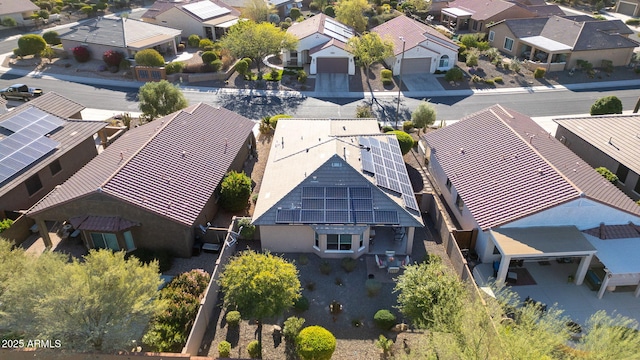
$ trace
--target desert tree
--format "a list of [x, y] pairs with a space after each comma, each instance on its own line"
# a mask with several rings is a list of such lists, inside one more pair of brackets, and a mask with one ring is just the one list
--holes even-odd
[[182, 109], [188, 106], [188, 102], [179, 88], [165, 80], [157, 82], [149, 82], [142, 86], [139, 91], [139, 107], [145, 117], [150, 121]]

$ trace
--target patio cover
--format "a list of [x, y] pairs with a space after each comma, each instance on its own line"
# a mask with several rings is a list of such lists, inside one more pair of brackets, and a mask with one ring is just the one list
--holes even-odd
[[[238, 22], [238, 16], [234, 15], [226, 15], [218, 17], [203, 22], [203, 24], [208, 25], [219, 27], [228, 27]], [[224, 26], [223, 25], [229, 24], [230, 22], [230, 25]]]
[[167, 35], [161, 34], [163, 35], [158, 35], [138, 41], [129, 43], [127, 45], [128, 48], [135, 50], [140, 50], [148, 48], [152, 46], [160, 45], [174, 40], [174, 37], [171, 35]]
[[610, 239], [602, 240], [593, 236], [585, 234], [586, 239], [597, 249], [597, 257], [612, 274], [629, 274], [640, 273], [640, 262], [638, 262], [638, 254], [640, 254], [640, 238]]
[[542, 36], [532, 36], [530, 37], [521, 38], [521, 41], [527, 44], [543, 50], [549, 52], [571, 51], [573, 47]]
[[459, 8], [445, 8], [441, 10], [441, 12], [449, 16], [458, 18], [463, 17], [469, 17], [473, 15], [473, 13], [467, 11]]
[[107, 216], [90, 216], [86, 215], [70, 218], [69, 221], [75, 230], [80, 230], [102, 232], [117, 232], [128, 229], [135, 226], [139, 226], [140, 223], [132, 221], [115, 216], [111, 217]]

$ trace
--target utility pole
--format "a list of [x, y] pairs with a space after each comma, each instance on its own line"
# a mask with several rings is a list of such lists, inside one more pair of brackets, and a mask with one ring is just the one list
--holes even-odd
[[402, 42], [402, 52], [400, 65], [399, 70], [399, 86], [397, 100], [397, 106], [395, 120], [395, 126], [394, 126], [397, 130], [397, 125], [399, 117], [399, 112], [400, 102], [402, 83], [402, 71], [404, 59], [406, 42], [404, 37], [400, 36], [399, 38]]

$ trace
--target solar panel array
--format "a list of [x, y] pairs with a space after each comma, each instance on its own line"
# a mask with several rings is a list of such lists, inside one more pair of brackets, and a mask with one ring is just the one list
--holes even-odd
[[357, 187], [335, 186], [327, 187], [314, 186], [302, 188], [301, 208], [289, 209], [277, 209], [276, 216], [276, 223], [328, 224], [399, 224], [398, 212], [392, 210], [380, 210], [374, 209], [371, 188], [367, 187]]
[[231, 12], [231, 10], [217, 5], [209, 1], [201, 1], [194, 3], [188, 4], [183, 6], [183, 10], [184, 9], [190, 12], [201, 19], [205, 20], [222, 15], [227, 14]]
[[378, 186], [392, 191], [401, 195], [406, 207], [415, 211], [419, 211], [418, 205], [411, 184], [397, 139], [392, 136], [387, 136], [387, 142], [378, 140], [376, 137], [360, 137], [362, 170], [366, 172], [374, 174]]
[[30, 108], [0, 123], [0, 126], [14, 132], [0, 141], [0, 183], [5, 181], [35, 162], [56, 148], [59, 143], [44, 136], [59, 127], [63, 124], [63, 120], [35, 108]]
[[331, 19], [326, 18], [324, 25], [324, 34], [342, 42], [346, 43], [350, 38], [354, 36], [354, 32], [348, 27]]

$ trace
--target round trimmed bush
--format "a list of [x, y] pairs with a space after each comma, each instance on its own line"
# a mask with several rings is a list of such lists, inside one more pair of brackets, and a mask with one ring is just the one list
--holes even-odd
[[250, 358], [255, 359], [261, 358], [261, 346], [258, 340], [252, 340], [247, 346], [247, 350], [249, 354]]
[[388, 310], [383, 309], [376, 312], [374, 316], [374, 323], [380, 328], [384, 330], [388, 330], [392, 328], [396, 323], [396, 316]]
[[183, 52], [185, 49], [185, 44], [181, 43], [177, 45], [177, 51], [179, 52]]
[[621, 100], [615, 96], [606, 96], [599, 99], [591, 106], [590, 113], [592, 115], [619, 114], [622, 114], [623, 106]]
[[76, 61], [83, 63], [89, 61], [89, 60], [91, 56], [89, 51], [87, 47], [79, 46], [72, 49], [72, 53]]
[[278, 114], [271, 117], [270, 116], [269, 122], [270, 126], [274, 129], [276, 128], [278, 120], [282, 118], [292, 118], [292, 116], [290, 115], [282, 114]]
[[245, 75], [248, 72], [249, 66], [244, 60], [240, 60], [242, 61], [239, 61], [235, 64], [234, 69], [237, 72], [241, 75]]
[[448, 81], [459, 81], [463, 79], [464, 75], [461, 69], [456, 67], [454, 67], [446, 72], [445, 76], [445, 80]]
[[385, 133], [394, 131], [394, 128], [392, 126], [386, 125], [382, 127], [382, 132]]
[[325, 328], [318, 326], [310, 326], [305, 328], [298, 334], [296, 342], [298, 355], [304, 360], [330, 360], [336, 348], [336, 340], [333, 334]]
[[393, 75], [392, 76], [392, 71], [388, 69], [384, 69], [382, 70], [381, 71], [381, 78], [384, 79], [391, 79]]
[[414, 140], [413, 139], [410, 135], [403, 131], [399, 130], [389, 131], [390, 134], [395, 134], [399, 143], [402, 154], [403, 155], [407, 154], [410, 151], [414, 144]]
[[220, 359], [221, 358], [227, 358], [230, 356], [231, 348], [232, 348], [231, 344], [227, 341], [223, 341], [218, 344], [218, 350]]
[[299, 312], [303, 312], [309, 309], [310, 305], [309, 304], [309, 299], [304, 296], [300, 296], [294, 303], [294, 309]]
[[210, 39], [204, 38], [206, 39], [201, 39], [198, 44], [198, 47], [203, 50], [208, 47], [212, 47], [210, 48], [213, 49], [213, 43]]
[[166, 74], [168, 75], [182, 72], [185, 66], [185, 63], [179, 61], [175, 61], [170, 63], [165, 66]]
[[404, 121], [402, 125], [403, 127], [403, 131], [407, 132], [407, 133], [414, 129], [414, 125], [412, 121]]
[[244, 209], [248, 206], [248, 202], [251, 195], [252, 188], [251, 187], [251, 178], [247, 176], [244, 172], [240, 173], [232, 171], [226, 175], [221, 184], [220, 199], [220, 205], [225, 209], [231, 211], [239, 211]]
[[229, 327], [237, 327], [239, 324], [241, 320], [241, 315], [239, 311], [230, 311], [226, 314], [225, 319], [227, 323]]
[[155, 66], [157, 67], [166, 65], [163, 56], [157, 51], [153, 49], [144, 49], [135, 54], [135, 61], [137, 65], [148, 66]]
[[213, 61], [209, 64], [209, 65], [212, 71], [214, 72], [218, 72], [223, 67], [223, 63], [222, 60], [218, 59]]
[[212, 51], [206, 51], [201, 54], [202, 61], [203, 63], [208, 64], [218, 59], [217, 55]]
[[39, 35], [33, 34], [26, 34], [28, 35], [21, 36], [18, 40], [18, 46], [24, 55], [34, 55], [39, 53], [47, 47], [47, 43], [43, 37]]
[[189, 36], [187, 41], [188, 45], [192, 47], [196, 47], [198, 46], [200, 41], [200, 37], [196, 34], [193, 34]]
[[59, 38], [59, 34], [55, 31], [48, 31], [42, 34], [42, 36], [47, 43], [48, 44], [53, 45], [57, 45], [61, 43], [60, 39]]
[[111, 50], [109, 50], [104, 52], [103, 56], [103, 60], [107, 65], [112, 66], [119, 66], [119, 65], [121, 61], [124, 57], [122, 53], [117, 51]]

